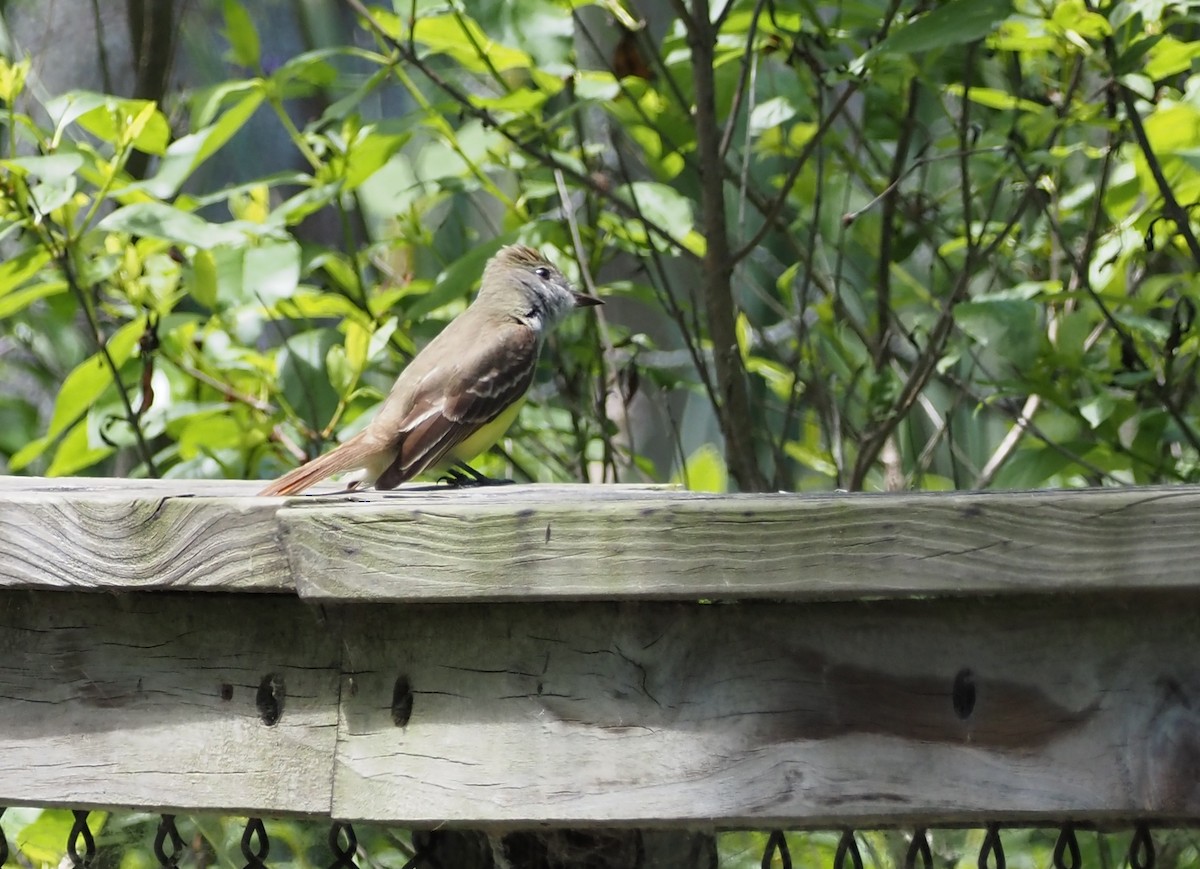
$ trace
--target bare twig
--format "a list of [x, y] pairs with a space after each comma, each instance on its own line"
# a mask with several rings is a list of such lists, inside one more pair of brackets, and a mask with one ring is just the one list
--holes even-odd
[[[612, 468], [616, 483], [617, 473], [614, 449], [604, 424], [607, 420], [605, 396], [609, 388], [617, 388], [616, 373], [609, 368], [613, 357], [613, 348], [609, 337], [607, 317], [602, 307], [595, 310], [597, 319], [600, 348], [600, 358], [603, 376], [600, 397], [597, 407], [608, 465]], [[564, 177], [560, 171], [555, 170], [554, 175], [562, 211], [567, 222], [572, 244], [585, 288], [590, 295], [597, 295], [596, 289], [587, 254]], [[627, 404], [623, 409], [627, 415], [628, 409]]]
[[[407, 43], [393, 38], [378, 22], [360, 0], [344, 0], [363, 19], [378, 38], [390, 46], [403, 60], [422, 73], [431, 83], [457, 103], [464, 112], [505, 138], [519, 150], [549, 168], [557, 168], [575, 183], [588, 189], [608, 203], [617, 211], [628, 217], [637, 217], [633, 208], [596, 179], [560, 161], [548, 151], [524, 139], [512, 132], [489, 111], [475, 104], [468, 95], [441, 75], [420, 57], [411, 41]], [[682, 256], [695, 259], [695, 254], [663, 227], [642, 215], [640, 219], [648, 232], [660, 238]]]
[[808, 159], [820, 144], [836, 119], [860, 85], [858, 81], [852, 81], [842, 91], [821, 121], [813, 135], [801, 150], [784, 180], [775, 198], [767, 208], [763, 215], [763, 221], [751, 238], [742, 248], [732, 254], [732, 262], [736, 264], [750, 255], [773, 228], [789, 196], [792, 189]]
[[896, 230], [896, 217], [898, 206], [898, 179], [903, 172], [916, 124], [916, 117], [920, 87], [918, 79], [914, 77], [909, 84], [907, 98], [908, 104], [898, 136], [890, 173], [891, 182], [888, 186], [883, 205], [879, 262], [877, 273], [876, 316], [878, 333], [874, 354], [876, 370], [881, 372], [888, 363], [892, 321], [891, 300], [891, 274], [893, 243]]
[[[720, 156], [723, 161], [731, 144], [736, 126], [742, 100], [745, 95], [751, 69], [756, 61], [753, 45], [756, 37], [759, 19], [767, 0], [756, 0], [746, 39], [746, 49], [742, 58], [738, 81], [734, 91], [719, 149]], [[733, 6], [732, 0], [729, 1], [723, 15]]]
[[69, 250], [63, 249], [56, 252], [55, 257], [69, 287], [84, 313], [94, 345], [109, 370], [121, 402], [126, 421], [133, 433], [139, 454], [146, 467], [148, 476], [157, 479], [160, 475], [153, 458], [153, 453], [143, 434], [139, 420], [139, 414], [132, 406], [118, 367], [109, 351], [105, 340], [101, 332], [95, 312], [85, 292], [78, 282], [71, 263]]

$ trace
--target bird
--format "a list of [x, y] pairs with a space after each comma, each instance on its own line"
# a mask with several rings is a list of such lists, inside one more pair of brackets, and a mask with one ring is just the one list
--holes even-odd
[[534, 378], [536, 365], [547, 335], [575, 309], [604, 304], [600, 298], [576, 291], [560, 270], [537, 250], [522, 244], [501, 247], [485, 266], [479, 291], [473, 302], [410, 361], [371, 421], [363, 430], [330, 451], [281, 476], [259, 492], [263, 496], [296, 495], [334, 474], [362, 470], [362, 475], [347, 487], [389, 490], [426, 471], [442, 471], [454, 486], [493, 482], [467, 463], [492, 446], [515, 420]]

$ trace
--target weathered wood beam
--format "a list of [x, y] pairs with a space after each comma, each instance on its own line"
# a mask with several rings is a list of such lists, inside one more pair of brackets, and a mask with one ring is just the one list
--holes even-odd
[[706, 495], [675, 491], [626, 490], [609, 494], [606, 487], [517, 487], [476, 492], [407, 493], [355, 505], [320, 499], [290, 500], [278, 515], [298, 592], [309, 598], [363, 601], [585, 599], [830, 599], [1200, 587], [1199, 488], [1068, 491], [1030, 493], [871, 495]]
[[156, 811], [218, 811], [235, 814], [327, 814], [330, 810], [330, 782], [335, 761], [340, 653], [335, 636], [319, 625], [319, 612], [289, 596], [161, 594], [102, 595], [67, 592], [0, 592], [0, 805], [55, 805], [82, 808], [134, 807]]
[[1200, 487], [1035, 492], [886, 495], [709, 495], [646, 486], [516, 486], [455, 490], [439, 486], [406, 486], [393, 493], [336, 493], [288, 499], [255, 497], [259, 482], [0, 479], [0, 588], [195, 589], [298, 592], [303, 597], [331, 601], [456, 601], [556, 599], [836, 599], [1199, 587], [1200, 540], [1193, 518], [1200, 513]]
[[469, 818], [477, 825], [700, 825], [765, 827], [981, 824], [1007, 820], [1056, 825], [1064, 820], [1195, 819], [1200, 809], [1200, 610], [1168, 596], [1139, 596], [1121, 600], [1054, 597], [801, 604], [513, 604], [354, 608], [340, 613], [347, 662], [332, 806], [339, 816], [422, 824]]
[[523, 604], [360, 604], [316, 606], [278, 595], [110, 594], [0, 592], [0, 804], [136, 807], [154, 811], [324, 815], [405, 825], [510, 829], [543, 825], [620, 827], [805, 827], [1133, 820], [1186, 821], [1200, 815], [1200, 612], [1191, 596], [1168, 593], [795, 603], [548, 602]]
[[278, 543], [277, 504], [253, 497], [253, 484], [99, 479], [32, 479], [0, 476], [0, 588], [42, 588], [128, 590], [143, 588], [278, 591], [294, 591], [290, 566]]

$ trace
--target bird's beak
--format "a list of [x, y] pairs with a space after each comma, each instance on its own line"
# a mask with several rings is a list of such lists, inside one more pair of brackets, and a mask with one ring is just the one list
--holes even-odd
[[572, 292], [575, 301], [576, 307], [582, 307], [603, 305], [604, 301], [598, 297], [578, 292]]

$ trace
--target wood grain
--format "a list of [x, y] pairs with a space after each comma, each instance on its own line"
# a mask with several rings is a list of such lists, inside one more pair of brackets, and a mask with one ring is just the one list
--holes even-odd
[[[328, 814], [337, 716], [339, 651], [333, 636], [320, 627], [313, 611], [291, 597], [238, 595], [85, 595], [77, 592], [0, 592], [0, 805], [56, 805], [76, 808], [132, 806], [154, 811], [209, 810], [240, 814]], [[263, 709], [279, 712], [276, 724], [264, 724]]]
[[474, 825], [588, 825], [846, 826], [1195, 817], [1200, 810], [1200, 665], [1196, 653], [1200, 613], [1176, 599], [1141, 595], [1134, 604], [1062, 598], [718, 605], [631, 603], [353, 607], [341, 613], [347, 652], [332, 811], [340, 817], [416, 825], [470, 819]]
[[188, 481], [34, 480], [0, 477], [0, 588], [63, 588], [116, 590], [197, 588], [268, 591], [293, 591], [293, 583], [287, 559], [279, 545], [275, 503], [253, 497], [248, 484], [199, 485]]
[[708, 496], [681, 492], [608, 491], [610, 487], [514, 487], [479, 492], [403, 492], [389, 499], [350, 504], [315, 499], [291, 502], [278, 514], [298, 593], [310, 598], [407, 601], [626, 598], [704, 599], [753, 598], [827, 599], [872, 596], [956, 595], [1131, 589], [1195, 588], [1198, 584], [1200, 488], [992, 494]]
[[800, 827], [1195, 818], [1200, 809], [1200, 535], [1195, 532], [1200, 488], [940, 495], [706, 495], [645, 487], [517, 486], [460, 491], [411, 485], [391, 492], [257, 499], [259, 482], [0, 479], [0, 804], [324, 815], [428, 827]]

